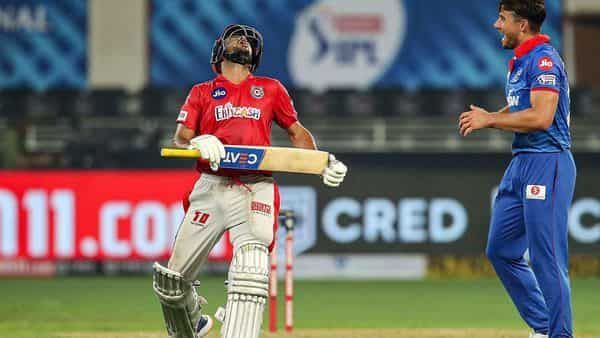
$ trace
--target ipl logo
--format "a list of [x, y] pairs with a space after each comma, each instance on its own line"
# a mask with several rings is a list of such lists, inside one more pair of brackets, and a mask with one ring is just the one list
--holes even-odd
[[310, 6], [299, 15], [296, 24], [296, 29], [291, 39], [290, 54], [289, 58], [291, 74], [296, 85], [321, 90], [329, 87], [366, 88], [376, 82], [394, 60], [404, 38], [406, 27], [404, 8], [401, 1], [393, 0], [366, 1], [360, 0], [321, 0]]

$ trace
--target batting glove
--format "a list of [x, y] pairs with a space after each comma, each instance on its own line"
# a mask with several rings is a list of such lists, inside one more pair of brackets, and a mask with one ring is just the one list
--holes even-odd
[[205, 134], [192, 138], [189, 143], [188, 149], [194, 149], [199, 151], [202, 158], [209, 161], [211, 169], [214, 171], [218, 170], [219, 164], [221, 159], [225, 158], [226, 154], [224, 146], [220, 140], [213, 135], [209, 134]]
[[337, 160], [334, 155], [330, 154], [329, 157], [329, 164], [327, 168], [326, 167], [322, 174], [324, 184], [330, 187], [338, 187], [343, 181], [347, 172], [348, 168], [341, 161]]

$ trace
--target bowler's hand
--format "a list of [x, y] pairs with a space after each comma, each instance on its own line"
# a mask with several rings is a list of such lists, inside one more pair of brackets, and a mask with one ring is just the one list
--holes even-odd
[[340, 161], [335, 159], [335, 155], [329, 154], [329, 164], [327, 168], [326, 167], [322, 174], [324, 184], [330, 187], [338, 187], [342, 183], [344, 179], [348, 169], [346, 165], [345, 165]]
[[470, 111], [464, 112], [460, 115], [459, 120], [459, 128], [461, 136], [466, 136], [476, 130], [484, 128], [490, 127], [491, 121], [491, 113], [481, 108], [474, 105], [470, 105]]
[[216, 136], [209, 134], [205, 134], [193, 138], [189, 141], [190, 145], [189, 144], [188, 149], [194, 149], [199, 151], [202, 158], [209, 161], [211, 170], [217, 171], [219, 166], [220, 160], [226, 156], [226, 152], [224, 146], [220, 140]]

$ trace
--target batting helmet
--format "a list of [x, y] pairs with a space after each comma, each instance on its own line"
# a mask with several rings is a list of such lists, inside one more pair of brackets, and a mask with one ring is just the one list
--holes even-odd
[[[261, 58], [263, 47], [263, 39], [261, 34], [254, 28], [250, 26], [238, 24], [234, 24], [226, 27], [220, 36], [216, 39], [212, 50], [210, 63], [216, 73], [221, 73], [221, 63], [224, 58], [233, 62], [243, 64], [250, 64], [250, 71], [253, 72], [257, 69]], [[245, 37], [250, 44], [252, 49], [252, 54], [250, 60], [241, 56], [239, 53], [226, 53], [225, 40], [230, 37], [236, 35], [241, 35]]]

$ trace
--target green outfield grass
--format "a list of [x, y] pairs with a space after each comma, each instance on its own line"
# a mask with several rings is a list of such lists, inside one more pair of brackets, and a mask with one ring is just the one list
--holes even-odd
[[[295, 325], [298, 330], [295, 335], [264, 335], [268, 337], [390, 337], [527, 337], [527, 329], [521, 321], [498, 281], [493, 279], [480, 280], [376, 281], [296, 281], [295, 286]], [[23, 279], [0, 279], [0, 337], [165, 337], [160, 309], [151, 289], [151, 277], [92, 277], [86, 278], [66, 278], [39, 280]], [[573, 281], [573, 297], [576, 333], [578, 337], [600, 337], [600, 279], [581, 279]], [[210, 314], [224, 301], [223, 279], [210, 278], [202, 281], [201, 293], [210, 300], [207, 309]]]

